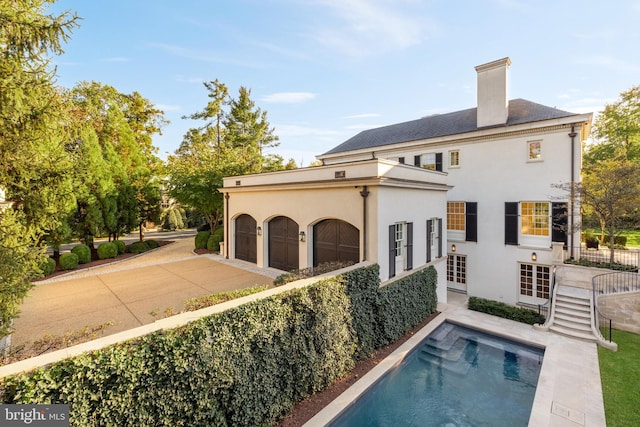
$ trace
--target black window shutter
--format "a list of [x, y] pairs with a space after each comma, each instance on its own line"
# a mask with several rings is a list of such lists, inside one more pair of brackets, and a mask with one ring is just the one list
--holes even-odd
[[431, 220], [427, 220], [426, 225], [427, 234], [426, 243], [427, 241], [426, 250], [426, 261], [427, 263], [431, 261], [431, 237], [432, 233], [433, 221]]
[[443, 171], [443, 167], [442, 163], [443, 157], [443, 153], [440, 152], [435, 154], [435, 160], [436, 164], [435, 165], [436, 171]]
[[505, 202], [505, 245], [518, 245], [518, 202]]
[[413, 267], [413, 223], [409, 222], [410, 223], [406, 223], [406, 240], [407, 244], [406, 249], [406, 270], [411, 270]]
[[419, 167], [421, 166], [420, 161], [421, 161], [421, 157], [420, 155], [416, 155], [415, 157], [414, 155], [414, 165]]
[[396, 254], [395, 247], [395, 225], [390, 225], [389, 228], [389, 278], [395, 277], [395, 258]]
[[442, 219], [439, 218], [437, 221], [438, 223], [438, 228], [437, 232], [438, 238], [438, 258], [442, 257], [443, 240], [442, 229]]
[[477, 242], [477, 202], [466, 202], [465, 212], [466, 231], [465, 241]]
[[564, 244], [564, 248], [567, 249], [568, 243], [567, 245], [568, 225], [568, 204], [565, 202], [552, 202], [552, 242], [561, 242]]

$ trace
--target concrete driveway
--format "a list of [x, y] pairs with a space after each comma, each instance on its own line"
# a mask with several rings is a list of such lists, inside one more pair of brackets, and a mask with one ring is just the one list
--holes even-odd
[[127, 260], [117, 265], [113, 264], [51, 281], [38, 283], [23, 302], [20, 315], [14, 322], [13, 345], [19, 345], [40, 338], [46, 334], [62, 335], [67, 332], [77, 331], [87, 326], [98, 326], [108, 322], [115, 323], [105, 329], [104, 335], [111, 334], [153, 322], [159, 317], [164, 317], [165, 309], [171, 309], [176, 313], [183, 310], [185, 301], [193, 297], [271, 283], [280, 271], [272, 269], [260, 269], [250, 263], [226, 260], [216, 255], [195, 255], [190, 251], [193, 247], [193, 238], [185, 238], [134, 259]]

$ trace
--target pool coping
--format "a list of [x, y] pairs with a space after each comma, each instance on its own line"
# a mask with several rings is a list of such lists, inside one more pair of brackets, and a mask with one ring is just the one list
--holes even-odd
[[460, 306], [440, 304], [437, 309], [442, 312], [424, 327], [307, 422], [303, 426], [308, 427], [326, 426], [354, 402], [390, 369], [400, 363], [413, 348], [441, 324], [447, 321], [518, 341], [528, 345], [545, 349], [545, 352], [528, 426], [606, 426], [596, 344], [581, 341], [547, 332], [535, 330], [529, 325], [472, 311]]

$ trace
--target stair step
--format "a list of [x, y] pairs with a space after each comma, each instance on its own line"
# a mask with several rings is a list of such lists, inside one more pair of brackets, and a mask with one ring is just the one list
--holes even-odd
[[550, 327], [550, 330], [559, 334], [565, 336], [585, 341], [592, 342], [596, 342], [596, 337], [591, 333], [581, 333], [574, 330], [563, 327], [555, 324]]
[[578, 310], [568, 307], [560, 305], [556, 305], [555, 313], [573, 317], [586, 319], [590, 321], [591, 317], [591, 309], [587, 310], [582, 309]]
[[561, 319], [556, 317], [553, 322], [554, 327], [556, 325], [579, 332], [591, 333], [591, 328], [590, 324], [583, 324], [574, 322], [570, 320]]
[[569, 286], [559, 285], [557, 290], [556, 295], [566, 296], [572, 298], [590, 300], [592, 291], [582, 288]]
[[467, 362], [463, 359], [457, 361], [453, 361], [441, 358], [421, 351], [418, 355], [418, 359], [427, 364], [435, 367], [444, 369], [452, 373], [462, 376], [466, 376], [471, 368], [471, 363]]
[[589, 305], [581, 304], [570, 301], [562, 300], [557, 299], [555, 303], [556, 307], [560, 307], [567, 308], [572, 310], [579, 311], [587, 313], [591, 313], [591, 306]]
[[456, 361], [460, 359], [464, 352], [467, 345], [467, 341], [462, 338], [458, 338], [454, 343], [454, 344], [445, 348], [441, 347], [435, 342], [427, 342], [420, 350], [421, 352], [452, 361]]
[[578, 317], [570, 315], [565, 314], [561, 312], [556, 311], [554, 319], [560, 320], [566, 322], [573, 323], [586, 326], [591, 327], [591, 317]]

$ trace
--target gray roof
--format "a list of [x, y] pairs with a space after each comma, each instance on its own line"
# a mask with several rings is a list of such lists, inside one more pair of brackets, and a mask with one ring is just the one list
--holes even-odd
[[[331, 154], [383, 146], [391, 144], [426, 139], [477, 131], [477, 107], [450, 113], [430, 116], [415, 120], [363, 131], [325, 153]], [[560, 110], [522, 99], [509, 100], [509, 112], [507, 126], [572, 116], [576, 114]]]

